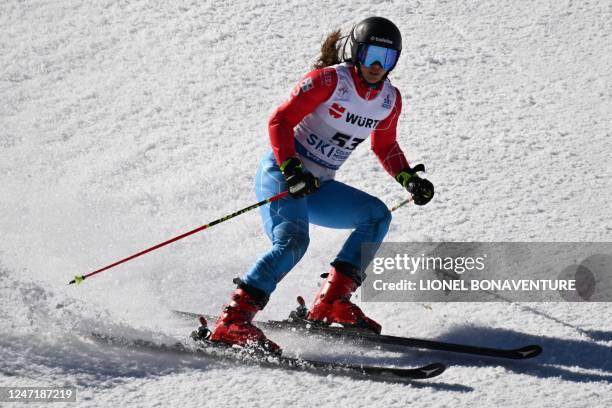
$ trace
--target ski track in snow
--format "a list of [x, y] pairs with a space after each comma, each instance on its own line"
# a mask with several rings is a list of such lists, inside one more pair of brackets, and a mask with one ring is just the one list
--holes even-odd
[[[388, 241], [610, 241], [612, 237], [611, 187], [612, 9], [609, 2], [484, 2], [352, 1], [340, 3], [288, 1], [224, 3], [215, 2], [7, 1], [0, 3], [0, 246], [0, 386], [69, 385], [78, 387], [78, 406], [169, 406], [200, 407], [244, 406], [459, 407], [490, 406], [586, 407], [612, 405], [612, 323], [606, 303], [579, 304], [433, 303], [429, 309], [413, 303], [365, 303], [366, 311], [385, 326], [386, 333], [488, 345], [541, 343], [546, 352], [534, 361], [505, 363], [434, 353], [398, 353], [312, 341], [272, 331], [290, 355], [325, 356], [330, 359], [411, 365], [440, 359], [453, 365], [439, 378], [407, 385], [232, 365], [208, 359], [171, 356], [99, 346], [87, 337], [91, 330], [161, 340], [185, 336], [194, 325], [173, 318], [168, 310], [181, 309], [217, 314], [232, 288], [231, 278], [242, 274], [268, 245], [257, 214], [250, 213], [98, 276], [78, 287], [66, 286], [67, 280], [255, 202], [252, 184], [257, 163], [267, 149], [267, 118], [313, 62], [324, 34], [339, 26], [345, 32], [357, 21], [369, 15], [383, 15], [398, 23], [406, 43], [399, 63], [391, 78], [402, 92], [405, 107], [399, 126], [400, 143], [412, 163], [424, 162], [436, 187], [436, 200], [422, 208], [406, 206], [395, 213]], [[348, 233], [311, 227], [312, 242], [305, 258], [284, 280], [259, 318], [283, 318], [294, 306], [297, 293], [311, 301], [319, 279]], [[376, 195], [391, 206], [405, 198], [401, 189], [382, 169], [367, 147], [359, 148], [338, 174], [338, 179]]]

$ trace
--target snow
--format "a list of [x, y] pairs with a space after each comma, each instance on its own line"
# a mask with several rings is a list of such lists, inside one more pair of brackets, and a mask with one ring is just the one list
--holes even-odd
[[[385, 15], [399, 25], [406, 45], [392, 79], [402, 92], [405, 107], [399, 126], [400, 142], [412, 163], [424, 162], [436, 187], [436, 199], [425, 207], [406, 206], [396, 212], [387, 241], [610, 241], [612, 237], [611, 130], [612, 104], [612, 9], [609, 2], [417, 1], [271, 2], [29, 1], [4, 0], [0, 6], [0, 314], [0, 386], [76, 385], [78, 406], [254, 406], [448, 407], [499, 406], [509, 407], [610, 406], [612, 402], [612, 324], [607, 303], [432, 303], [368, 303], [361, 306], [391, 334], [435, 338], [486, 345], [540, 343], [546, 352], [533, 361], [511, 363], [422, 352], [404, 354], [308, 341], [281, 333], [269, 333], [291, 355], [318, 356], [332, 359], [406, 365], [438, 360], [453, 364], [441, 377], [408, 385], [240, 366], [205, 359], [170, 356], [100, 346], [87, 337], [92, 328], [125, 335], [183, 337], [194, 325], [171, 316], [171, 308], [217, 314], [232, 288], [231, 279], [242, 274], [268, 245], [257, 213], [252, 212], [102, 274], [76, 287], [66, 281], [255, 202], [252, 185], [256, 165], [267, 148], [267, 118], [312, 64], [324, 35], [338, 26], [345, 32], [357, 21], [369, 15]], [[300, 293], [310, 302], [318, 281], [348, 233], [311, 227], [311, 245], [303, 261], [282, 281], [261, 318], [284, 318]], [[337, 174], [339, 179], [377, 196], [391, 206], [406, 198], [401, 189], [383, 170], [367, 147], [361, 147]]]

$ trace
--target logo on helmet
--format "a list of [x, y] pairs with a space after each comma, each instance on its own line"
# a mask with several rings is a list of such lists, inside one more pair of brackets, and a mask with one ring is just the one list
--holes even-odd
[[385, 43], [393, 45], [393, 41], [388, 39], [374, 36], [371, 36], [370, 39], [372, 41], [376, 41]]

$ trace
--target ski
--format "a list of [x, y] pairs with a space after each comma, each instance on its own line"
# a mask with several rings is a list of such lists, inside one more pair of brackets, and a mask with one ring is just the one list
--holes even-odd
[[[353, 327], [340, 327], [314, 323], [305, 318], [307, 312], [302, 299], [298, 297], [299, 307], [290, 314], [289, 319], [282, 320], [255, 321], [254, 324], [263, 328], [279, 330], [289, 330], [308, 335], [324, 336], [338, 339], [372, 343], [409, 348], [430, 350], [506, 359], [521, 360], [535, 357], [543, 351], [542, 347], [536, 344], [513, 349], [484, 347], [425, 339], [394, 336], [374, 333], [365, 329]], [[201, 316], [210, 321], [216, 321], [215, 317], [196, 313], [174, 310], [175, 315], [188, 319], [196, 319]]]
[[95, 332], [91, 334], [95, 341], [106, 344], [131, 349], [199, 356], [204, 356], [222, 360], [269, 368], [276, 368], [286, 370], [299, 370], [312, 373], [357, 376], [364, 378], [390, 380], [413, 380], [433, 378], [445, 372], [446, 366], [440, 363], [436, 363], [416, 368], [401, 368], [325, 361], [321, 360], [296, 358], [270, 354], [254, 353], [248, 349], [230, 346], [205, 340], [194, 341], [191, 345], [178, 341], [171, 343], [163, 343], [137, 338], [136, 339]]

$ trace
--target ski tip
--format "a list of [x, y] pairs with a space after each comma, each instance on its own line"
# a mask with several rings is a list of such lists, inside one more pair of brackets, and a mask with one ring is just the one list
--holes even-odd
[[541, 346], [537, 345], [529, 345], [524, 347], [514, 350], [514, 354], [515, 352], [519, 359], [526, 359], [535, 357], [542, 353], [543, 349]]
[[425, 379], [435, 377], [441, 374], [446, 370], [446, 366], [444, 364], [440, 363], [434, 363], [427, 366], [422, 367], [418, 369], [421, 374], [423, 375], [419, 378], [421, 378]]

